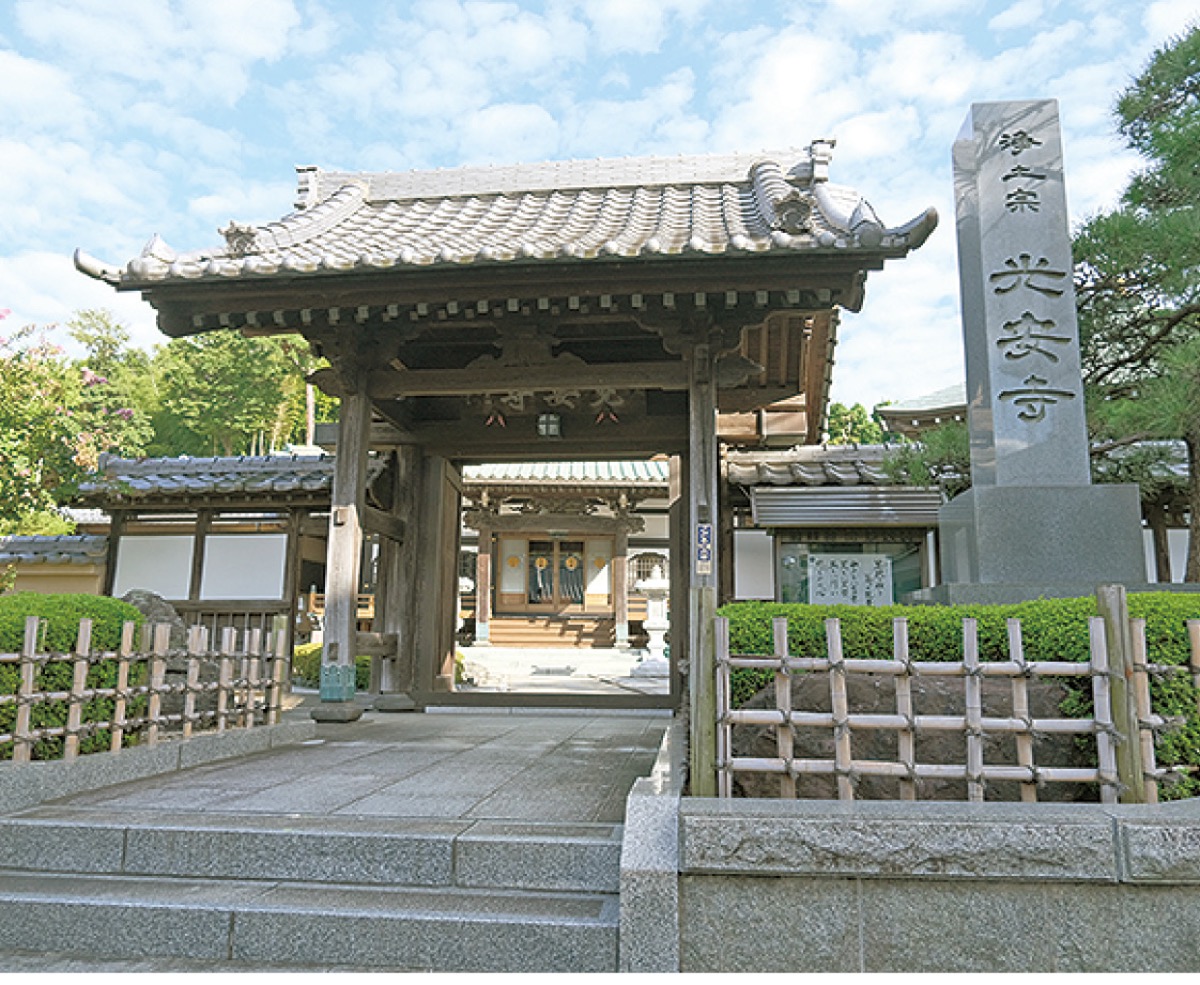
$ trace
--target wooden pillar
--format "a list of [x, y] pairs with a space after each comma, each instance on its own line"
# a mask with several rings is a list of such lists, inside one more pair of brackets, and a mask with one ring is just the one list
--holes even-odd
[[615, 533], [613, 554], [611, 559], [612, 589], [614, 601], [615, 645], [619, 648], [629, 648], [629, 608], [628, 553], [629, 531], [626, 521], [620, 520]]
[[691, 796], [711, 797], [716, 795], [716, 726], [714, 621], [716, 613], [719, 564], [717, 536], [717, 491], [716, 388], [714, 357], [708, 346], [698, 344], [689, 355], [689, 443], [687, 496], [690, 546], [688, 566], [689, 600], [689, 657], [690, 759], [689, 782]]
[[453, 690], [458, 568], [461, 498], [461, 483], [454, 468], [444, 457], [427, 455], [422, 462], [419, 506], [420, 514], [417, 520], [419, 573], [421, 588], [420, 603], [417, 607], [415, 653], [415, 688], [418, 694]]
[[689, 539], [686, 494], [687, 456], [673, 456], [670, 461], [668, 522], [670, 543], [669, 564], [670, 593], [669, 598], [669, 648], [672, 698], [674, 707], [686, 719], [687, 706], [681, 685], [686, 679], [689, 649], [689, 617], [690, 589], [688, 577], [691, 548]]
[[326, 570], [326, 621], [320, 679], [321, 704], [311, 714], [318, 720], [352, 721], [361, 716], [361, 710], [354, 705], [357, 620], [357, 603], [363, 535], [362, 524], [371, 413], [370, 401], [365, 393], [359, 392], [342, 397], [332, 494]]
[[475, 595], [475, 645], [490, 645], [490, 624], [493, 562], [493, 532], [491, 528], [481, 524], [478, 529], [478, 548], [476, 560]]
[[395, 634], [396, 651], [381, 661], [380, 695], [373, 704], [377, 710], [394, 712], [415, 710], [416, 705], [411, 695], [414, 687], [414, 621], [420, 584], [417, 566], [418, 546], [416, 519], [421, 463], [420, 450], [414, 446], [401, 446], [394, 450], [391, 465], [393, 473], [391, 514], [403, 525], [404, 537], [399, 541], [386, 537], [382, 539], [376, 605], [376, 629], [383, 634]]

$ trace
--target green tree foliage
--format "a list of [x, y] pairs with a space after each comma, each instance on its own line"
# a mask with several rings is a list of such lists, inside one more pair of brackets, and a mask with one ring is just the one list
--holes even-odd
[[231, 331], [174, 339], [159, 350], [153, 362], [162, 406], [155, 418], [154, 454], [230, 455], [264, 453], [303, 437], [304, 413], [304, 374], [311, 360], [303, 346], [292, 340], [273, 338], [250, 338]]
[[101, 400], [88, 401], [88, 373], [51, 339], [51, 331], [25, 327], [0, 340], [0, 533], [60, 533], [70, 528], [55, 512], [57, 505], [69, 497], [85, 474], [96, 467], [100, 454], [120, 446], [120, 437], [113, 429], [115, 418]]
[[131, 346], [129, 332], [115, 321], [110, 313], [102, 310], [82, 310], [67, 325], [70, 336], [85, 350], [83, 358], [77, 361], [83, 385], [81, 407], [95, 419], [103, 421], [109, 438], [109, 450], [126, 458], [144, 454], [153, 437], [153, 415], [158, 403], [151, 367], [151, 354]]
[[919, 443], [905, 442], [897, 445], [885, 456], [882, 467], [892, 481], [902, 485], [925, 486], [939, 486], [948, 500], [971, 486], [968, 427], [962, 422], [953, 422], [932, 429], [924, 434]]
[[828, 444], [880, 444], [883, 440], [883, 429], [880, 425], [861, 404], [857, 403], [850, 407], [836, 402], [830, 405], [827, 429], [829, 435]]
[[[1157, 51], [1144, 70], [1120, 96], [1116, 105], [1117, 129], [1146, 162], [1144, 169], [1132, 178], [1117, 209], [1090, 219], [1074, 238], [1081, 347], [1089, 405], [1089, 424], [1095, 443], [1097, 477], [1141, 478], [1143, 505], [1151, 519], [1164, 508], [1164, 477], [1146, 458], [1154, 452], [1131, 455], [1125, 447], [1152, 438], [1183, 439], [1194, 464], [1200, 445], [1200, 385], [1195, 372], [1200, 332], [1200, 27], [1195, 27]], [[1194, 467], [1186, 488], [1193, 526], [1186, 578], [1190, 581], [1200, 577], [1200, 480]]]

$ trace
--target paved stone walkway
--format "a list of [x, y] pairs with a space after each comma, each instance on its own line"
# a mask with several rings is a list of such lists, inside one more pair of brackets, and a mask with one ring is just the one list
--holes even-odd
[[[669, 718], [660, 713], [568, 711], [386, 713], [368, 710], [357, 723], [318, 725], [317, 737], [307, 742], [74, 796], [59, 803], [76, 809], [90, 805], [101, 810], [324, 816], [488, 819], [530, 821], [621, 823], [627, 791], [637, 777], [648, 774]], [[303, 702], [288, 714], [307, 715]]]

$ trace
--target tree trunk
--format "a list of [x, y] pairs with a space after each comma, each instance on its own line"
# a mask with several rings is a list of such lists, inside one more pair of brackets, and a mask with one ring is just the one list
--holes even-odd
[[1189, 469], [1188, 484], [1189, 535], [1185, 581], [1191, 583], [1200, 582], [1200, 459], [1197, 454], [1200, 450], [1200, 432], [1187, 434], [1184, 439], [1187, 448]]
[[1162, 500], [1156, 500], [1145, 505], [1144, 510], [1147, 523], [1151, 532], [1156, 578], [1159, 583], [1169, 583], [1171, 579], [1171, 570], [1166, 505]]

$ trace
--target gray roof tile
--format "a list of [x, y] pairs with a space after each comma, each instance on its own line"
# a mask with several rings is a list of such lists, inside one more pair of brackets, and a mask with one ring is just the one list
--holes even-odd
[[14, 536], [0, 537], [0, 564], [19, 564], [79, 565], [103, 563], [106, 559], [108, 538], [103, 535], [72, 535], [68, 536]]
[[301, 168], [297, 212], [259, 227], [232, 223], [222, 231], [227, 242], [218, 248], [178, 254], [156, 236], [139, 256], [118, 270], [77, 252], [77, 266], [86, 273], [125, 286], [180, 279], [190, 280], [361, 269], [694, 254], [867, 250], [905, 251], [919, 246], [937, 223], [932, 209], [900, 227], [887, 228], [857, 192], [826, 181], [831, 142], [817, 142], [808, 150], [775, 154], [605, 160], [402, 173], [353, 173]]

